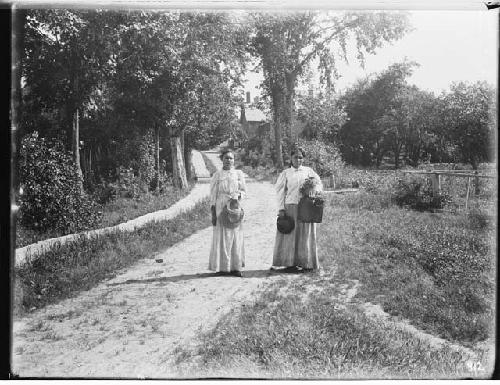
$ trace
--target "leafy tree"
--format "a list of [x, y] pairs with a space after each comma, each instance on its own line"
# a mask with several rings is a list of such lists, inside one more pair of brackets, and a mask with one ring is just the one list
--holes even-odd
[[416, 63], [412, 62], [403, 62], [392, 65], [372, 79], [367, 79], [359, 82], [342, 97], [347, 117], [347, 121], [342, 127], [339, 134], [342, 143], [341, 148], [345, 160], [350, 163], [366, 166], [375, 163], [378, 168], [384, 156], [391, 150], [394, 154], [397, 168], [401, 150], [410, 130], [406, 99], [407, 86], [406, 79], [411, 73]]
[[[445, 105], [445, 111], [444, 118], [447, 124], [448, 134], [452, 142], [456, 145], [457, 153], [457, 159], [463, 162], [471, 164], [472, 168], [477, 171], [480, 162], [491, 161], [493, 157], [493, 145], [496, 128], [495, 123], [495, 114], [491, 111], [496, 111], [495, 94], [494, 89], [485, 82], [478, 82], [471, 84], [462, 82], [452, 84], [450, 92], [444, 97]], [[476, 178], [475, 189], [475, 193], [479, 195], [480, 189], [479, 179]]]
[[[378, 98], [381, 116], [376, 118], [375, 123], [383, 133], [383, 142], [387, 151], [391, 151], [394, 157], [395, 169], [399, 168], [400, 155], [413, 127], [411, 123], [411, 113], [412, 107], [406, 79], [411, 73], [413, 67], [417, 65], [415, 62], [409, 63], [404, 62], [392, 65], [375, 80], [373, 91]], [[380, 165], [381, 158], [377, 156], [377, 166]]]
[[255, 31], [252, 42], [251, 51], [253, 55], [259, 58], [264, 75], [263, 89], [271, 100], [278, 167], [283, 168], [281, 153], [282, 133], [287, 137], [292, 137], [291, 129], [292, 115], [297, 81], [307, 68], [316, 62], [320, 71], [322, 82], [328, 87], [332, 86], [334, 79], [339, 76], [335, 65], [338, 60], [347, 60], [347, 49], [351, 40], [356, 41], [357, 57], [362, 63], [365, 54], [373, 53], [385, 42], [399, 39], [408, 29], [408, 22], [405, 14], [393, 13], [328, 13], [304, 12], [304, 13], [276, 14], [252, 14]]
[[[183, 147], [185, 154], [189, 154], [191, 146], [185, 146], [184, 134], [190, 126], [189, 132], [192, 140], [197, 135], [200, 139], [207, 127], [203, 122], [213, 125], [212, 135], [208, 135], [213, 143], [214, 133], [217, 143], [229, 130], [231, 122], [234, 118], [234, 106], [231, 95], [236, 85], [240, 84], [240, 78], [245, 68], [247, 56], [245, 49], [248, 34], [245, 26], [235, 22], [228, 14], [219, 13], [184, 14], [184, 17], [188, 31], [183, 42], [184, 52], [183, 64], [180, 70], [182, 76], [186, 81], [186, 91], [183, 96], [173, 114], [174, 124], [170, 126], [171, 138], [171, 153], [177, 158], [183, 154], [179, 146]], [[176, 168], [173, 156], [175, 178], [177, 168], [180, 176], [185, 172], [180, 161]], [[207, 103], [213, 103], [212, 107]], [[192, 106], [196, 108], [193, 112]]]
[[[234, 136], [234, 131], [236, 127], [236, 119], [235, 112], [238, 101], [230, 87], [219, 76], [213, 75], [202, 78], [196, 92], [191, 94], [190, 104], [184, 110], [186, 119], [185, 124], [186, 126], [184, 140], [185, 157], [188, 157], [192, 148], [203, 149], [207, 149], [219, 144], [226, 138]], [[189, 170], [189, 162], [186, 162], [186, 170]]]
[[344, 167], [344, 163], [338, 150], [335, 145], [327, 143], [317, 139], [309, 140], [299, 139], [299, 144], [304, 150], [306, 154], [306, 164], [312, 166], [321, 177], [329, 177], [338, 174]]
[[491, 144], [494, 138], [495, 128], [491, 113], [495, 103], [495, 94], [493, 88], [485, 82], [478, 82], [471, 84], [460, 82], [452, 85], [449, 93], [444, 96], [445, 106], [446, 109], [444, 119], [446, 120], [450, 137], [457, 147], [459, 159], [464, 162], [471, 164], [473, 169], [477, 170], [480, 162], [489, 161], [492, 159]]
[[417, 166], [420, 161], [428, 158], [432, 151], [432, 148], [436, 147], [436, 143], [442, 131], [439, 127], [439, 99], [431, 92], [423, 91], [414, 86], [406, 88], [402, 95], [404, 110], [408, 126], [408, 130], [406, 134], [404, 146], [405, 150], [405, 161], [413, 166]]
[[337, 143], [337, 135], [340, 128], [345, 122], [346, 116], [338, 99], [332, 92], [323, 94], [310, 96], [302, 96], [298, 98], [298, 120], [305, 124], [300, 136], [308, 140], [317, 139], [327, 142], [332, 143]]
[[[207, 121], [206, 98], [215, 103], [211, 112], [215, 112], [216, 108], [226, 109], [228, 84], [238, 82], [244, 65], [244, 34], [237, 25], [231, 22], [228, 15], [221, 13], [141, 13], [127, 16], [127, 33], [123, 35], [122, 48], [119, 62], [124, 64], [118, 67], [118, 76], [114, 88], [116, 96], [116, 108], [120, 111], [125, 124], [135, 129], [144, 126], [155, 127], [157, 142], [160, 143], [160, 133], [168, 138], [174, 184], [182, 188], [187, 187], [186, 169], [183, 154], [188, 154], [191, 147], [185, 145], [184, 132], [189, 131], [192, 137], [203, 137], [206, 124], [197, 124]], [[223, 116], [215, 114], [212, 118], [220, 118]]]
[[75, 170], [80, 182], [80, 189], [82, 189], [82, 174], [80, 164], [80, 143], [79, 132], [80, 116], [98, 102], [99, 86], [113, 69], [114, 63], [110, 55], [110, 44], [113, 35], [109, 33], [108, 22], [112, 15], [103, 11], [83, 11], [59, 9], [47, 10], [30, 10], [26, 17], [23, 66], [22, 73], [27, 86], [24, 92], [22, 126], [27, 133], [45, 127], [49, 136], [56, 136], [64, 138], [67, 148], [72, 148]]
[[51, 142], [43, 138], [39, 138], [38, 133], [34, 132], [24, 137], [20, 149], [20, 164], [19, 171], [23, 192], [20, 197], [20, 204], [21, 222], [28, 228], [45, 231], [52, 229], [61, 231], [65, 234], [87, 229], [96, 224], [99, 218], [99, 212], [88, 196], [80, 190], [78, 177], [74, 172], [74, 167], [71, 156], [64, 150], [64, 146], [58, 141]]
[[[109, 113], [113, 122], [113, 137], [125, 143], [147, 136], [149, 132], [154, 131], [155, 151], [156, 188], [159, 188], [160, 160], [160, 149], [161, 133], [168, 138], [167, 123], [171, 118], [177, 101], [185, 92], [184, 81], [179, 69], [182, 63], [178, 47], [184, 34], [180, 13], [132, 12], [120, 14], [121, 19], [119, 25], [120, 34], [115, 52], [116, 72], [109, 84], [110, 101], [111, 107]], [[126, 158], [130, 154], [121, 152], [127, 145], [115, 149]]]
[[[224, 135], [229, 107], [222, 105], [231, 99], [226, 93], [232, 94], [234, 85], [238, 83], [247, 53], [244, 49], [247, 33], [225, 13], [144, 12], [53, 10], [30, 10], [26, 25], [25, 63], [22, 70], [25, 82], [23, 106], [23, 133], [38, 130], [43, 136], [63, 138], [68, 146], [73, 145], [76, 166], [81, 163], [78, 159], [80, 147], [80, 121], [82, 125], [86, 157], [84, 165], [94, 159], [93, 167], [103, 176], [111, 173], [124, 163], [133, 163], [125, 149], [131, 144], [154, 131], [156, 180], [160, 172], [160, 143], [162, 137], [167, 138], [172, 149], [167, 153], [176, 159], [171, 162], [174, 174], [182, 176], [184, 165], [182, 153], [184, 131], [189, 127], [195, 138], [202, 137], [206, 126], [188, 124], [184, 117], [189, 115], [193, 97], [202, 87], [211, 87], [204, 97], [212, 92], [220, 97], [211, 96], [218, 106], [198, 117], [201, 122], [209, 114], [214, 119], [221, 118], [212, 135]], [[174, 182], [181, 187], [187, 187], [186, 177], [174, 178]], [[216, 109], [227, 111], [217, 116]], [[208, 81], [215, 76], [217, 80]]]

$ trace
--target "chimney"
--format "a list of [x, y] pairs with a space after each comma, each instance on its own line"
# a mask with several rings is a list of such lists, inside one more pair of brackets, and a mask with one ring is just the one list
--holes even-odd
[[240, 108], [241, 112], [240, 117], [240, 122], [243, 126], [246, 123], [245, 108], [244, 104], [241, 104]]

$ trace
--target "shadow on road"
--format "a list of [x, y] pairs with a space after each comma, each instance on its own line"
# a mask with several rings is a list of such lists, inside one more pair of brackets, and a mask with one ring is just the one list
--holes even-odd
[[116, 286], [128, 284], [135, 284], [162, 283], [166, 283], [208, 278], [228, 278], [226, 279], [235, 278], [241, 279], [248, 278], [263, 278], [278, 274], [293, 274], [293, 272], [277, 270], [273, 271], [266, 269], [262, 269], [258, 270], [247, 270], [242, 272], [242, 277], [240, 278], [229, 275], [225, 276], [221, 276], [216, 273], [208, 273], [186, 274], [176, 276], [148, 278], [142, 279], [130, 279], [125, 281], [107, 284], [107, 286]]

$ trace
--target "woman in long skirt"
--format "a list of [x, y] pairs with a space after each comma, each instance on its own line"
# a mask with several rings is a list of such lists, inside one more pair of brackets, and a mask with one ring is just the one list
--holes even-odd
[[298, 146], [291, 150], [291, 167], [282, 171], [278, 178], [275, 186], [277, 195], [278, 211], [279, 216], [287, 215], [293, 219], [295, 223], [294, 229], [290, 233], [286, 234], [277, 231], [275, 241], [273, 257], [273, 264], [272, 271], [276, 267], [284, 267], [288, 270], [294, 270], [311, 271], [320, 268], [317, 250], [316, 223], [305, 223], [297, 220], [298, 207], [298, 203], [301, 197], [300, 188], [306, 179], [311, 177], [316, 180], [316, 191], [322, 191], [322, 185], [321, 180], [316, 172], [309, 167], [303, 166], [305, 154], [304, 150]]
[[221, 152], [221, 157], [223, 164], [223, 168], [215, 172], [211, 180], [210, 189], [210, 201], [212, 213], [213, 235], [209, 260], [209, 270], [215, 271], [222, 275], [228, 274], [242, 277], [241, 271], [245, 264], [245, 257], [243, 231], [243, 227], [241, 222], [229, 226], [222, 216], [224, 208], [228, 203], [232, 199], [240, 201], [246, 192], [246, 186], [243, 171], [234, 169], [234, 153], [231, 149], [226, 149]]

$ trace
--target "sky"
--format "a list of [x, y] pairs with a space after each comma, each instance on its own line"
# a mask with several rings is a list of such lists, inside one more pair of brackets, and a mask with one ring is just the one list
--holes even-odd
[[[432, 91], [438, 94], [442, 91], [446, 91], [454, 81], [465, 81], [472, 82], [483, 79], [496, 87], [497, 82], [498, 66], [498, 25], [499, 17], [498, 10], [455, 10], [451, 11], [437, 10], [419, 10], [409, 11], [410, 21], [414, 30], [406, 34], [402, 39], [391, 44], [386, 44], [374, 55], [367, 56], [364, 70], [354, 58], [349, 65], [338, 65], [339, 73], [343, 76], [336, 83], [336, 90], [343, 90], [367, 75], [385, 70], [390, 64], [403, 61], [405, 57], [420, 64], [414, 71], [408, 82], [415, 85], [424, 90]], [[253, 97], [258, 91], [254, 88], [261, 78], [261, 74], [248, 74], [249, 81], [245, 87], [246, 91], [251, 91]]]

